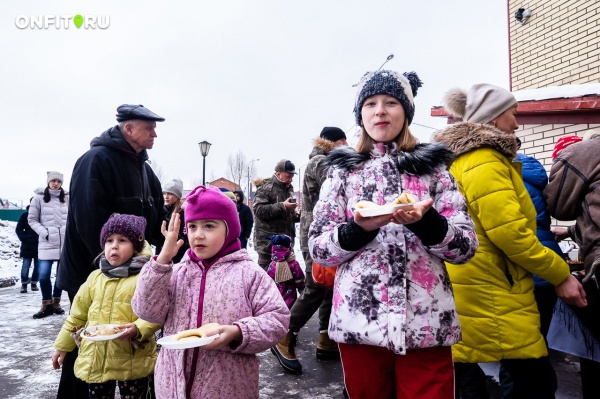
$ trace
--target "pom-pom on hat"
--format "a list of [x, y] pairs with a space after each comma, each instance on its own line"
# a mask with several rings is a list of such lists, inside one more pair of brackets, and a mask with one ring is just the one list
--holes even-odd
[[183, 192], [183, 182], [179, 179], [173, 179], [164, 184], [162, 188], [162, 193], [166, 192], [171, 193], [178, 197], [180, 199], [182, 198]]
[[561, 151], [572, 144], [583, 141], [581, 137], [574, 135], [570, 135], [572, 136], [564, 136], [559, 138], [556, 143], [551, 156], [553, 161], [556, 159]]
[[517, 101], [513, 94], [509, 91], [500, 87], [485, 83], [473, 85], [468, 92], [459, 88], [449, 90], [444, 96], [442, 102], [444, 107], [452, 116], [460, 118], [467, 122], [487, 124], [517, 103]]
[[147, 222], [145, 218], [143, 217], [127, 214], [113, 213], [109, 218], [102, 228], [100, 236], [100, 244], [103, 249], [106, 241], [112, 234], [119, 234], [125, 236], [131, 241], [136, 252], [140, 252], [143, 248], [145, 239], [144, 234]]
[[347, 139], [346, 135], [344, 131], [337, 127], [324, 127], [320, 134], [320, 138], [322, 138], [330, 141], [335, 142], [338, 140], [342, 139], [346, 140]]
[[414, 71], [401, 74], [395, 71], [385, 70], [380, 70], [375, 72], [368, 72], [363, 76], [358, 84], [358, 88], [354, 111], [357, 125], [362, 126], [361, 110], [365, 100], [369, 97], [379, 94], [387, 94], [399, 100], [404, 110], [409, 126], [412, 121], [415, 112], [414, 99], [417, 93], [418, 88], [422, 86], [422, 82]]
[[189, 221], [210, 219], [223, 220], [227, 226], [227, 236], [225, 246], [229, 242], [235, 240], [240, 236], [241, 228], [236, 204], [216, 187], [205, 187], [201, 185], [192, 190], [186, 197], [186, 205], [184, 214], [186, 226]]
[[47, 174], [47, 183], [48, 185], [51, 181], [56, 179], [61, 181], [61, 182], [65, 181], [63, 179], [63, 174], [59, 172], [55, 171], [48, 171]]

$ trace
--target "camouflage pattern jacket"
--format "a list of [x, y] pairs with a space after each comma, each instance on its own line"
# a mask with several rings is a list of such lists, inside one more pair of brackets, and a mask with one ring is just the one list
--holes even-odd
[[299, 221], [299, 218], [295, 211], [287, 211], [285, 207], [282, 203], [288, 198], [293, 196], [294, 190], [292, 184], [288, 187], [273, 175], [270, 179], [257, 179], [253, 182], [257, 189], [254, 200], [253, 209], [255, 218], [254, 231], [254, 243], [256, 251], [260, 254], [271, 256], [270, 237], [276, 234], [285, 234], [293, 238], [295, 237], [295, 223]]
[[[328, 168], [324, 162], [327, 154], [335, 148], [335, 144], [329, 140], [318, 138], [314, 140], [314, 146], [309, 156], [310, 160], [306, 167], [304, 177], [302, 189], [302, 208], [300, 222], [300, 239], [301, 251], [308, 254], [308, 233], [310, 225], [313, 220], [313, 208], [319, 198], [321, 186], [327, 177]], [[306, 272], [312, 272], [312, 261], [308, 262], [305, 255], [305, 262]]]

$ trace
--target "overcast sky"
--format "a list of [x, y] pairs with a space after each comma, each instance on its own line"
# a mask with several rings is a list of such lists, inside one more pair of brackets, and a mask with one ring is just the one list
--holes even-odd
[[[248, 160], [261, 159], [255, 163], [258, 177], [270, 177], [279, 158], [291, 159], [299, 169], [307, 163], [313, 140], [324, 126], [337, 126], [348, 132], [354, 125], [353, 107], [356, 92], [353, 86], [366, 71], [378, 69], [390, 53], [395, 57], [384, 67], [400, 71], [416, 71], [424, 83], [416, 98], [416, 111], [411, 130], [422, 141], [428, 141], [433, 130], [419, 125], [442, 128], [446, 120], [429, 117], [431, 106], [438, 105], [445, 90], [458, 86], [466, 88], [475, 83], [486, 82], [509, 88], [507, 18], [507, 1], [431, 0], [427, 1], [281, 0], [157, 1], [149, 0], [3, 0], [0, 4], [0, 115], [2, 122], [0, 161], [3, 183], [0, 187], [0, 198], [27, 202], [36, 187], [45, 186], [47, 170], [64, 172], [67, 188], [75, 161], [88, 149], [91, 139], [115, 124], [116, 107], [122, 103], [142, 104], [167, 120], [158, 124], [155, 145], [149, 153], [152, 162], [160, 168], [163, 179], [181, 177], [187, 190], [202, 181], [202, 159], [197, 143], [206, 140], [213, 144], [207, 159], [206, 180], [226, 176], [227, 157], [241, 150]], [[50, 25], [48, 29], [17, 28], [17, 16], [109, 16], [110, 24], [106, 29], [79, 28]]]

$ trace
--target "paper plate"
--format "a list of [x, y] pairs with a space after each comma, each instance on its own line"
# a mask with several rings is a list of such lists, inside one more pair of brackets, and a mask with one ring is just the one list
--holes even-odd
[[414, 209], [413, 204], [389, 204], [375, 207], [357, 209], [356, 211], [363, 217], [371, 217], [391, 214], [400, 209], [407, 211]]
[[85, 329], [80, 336], [84, 339], [91, 341], [103, 341], [112, 340], [117, 338], [123, 335], [127, 330], [125, 329], [118, 333], [110, 335], [87, 336], [89, 335], [85, 334], [89, 332], [92, 333], [97, 330], [101, 330], [105, 328], [110, 328], [117, 327], [119, 324], [101, 324], [103, 325], [90, 326]]
[[167, 336], [161, 338], [156, 342], [164, 348], [169, 349], [185, 349], [197, 347], [206, 345], [215, 340], [221, 334], [218, 334], [208, 337], [201, 338], [197, 337], [188, 337], [183, 339], [179, 341], [176, 340], [176, 334]]

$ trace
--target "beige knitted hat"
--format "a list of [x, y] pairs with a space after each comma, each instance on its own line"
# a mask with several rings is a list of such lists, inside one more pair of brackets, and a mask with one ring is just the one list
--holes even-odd
[[455, 117], [463, 118], [463, 120], [468, 122], [485, 124], [490, 122], [511, 107], [517, 103], [517, 101], [513, 94], [507, 90], [497, 86], [483, 83], [473, 85], [468, 92], [458, 88], [448, 91], [444, 96], [442, 102], [445, 109]]

